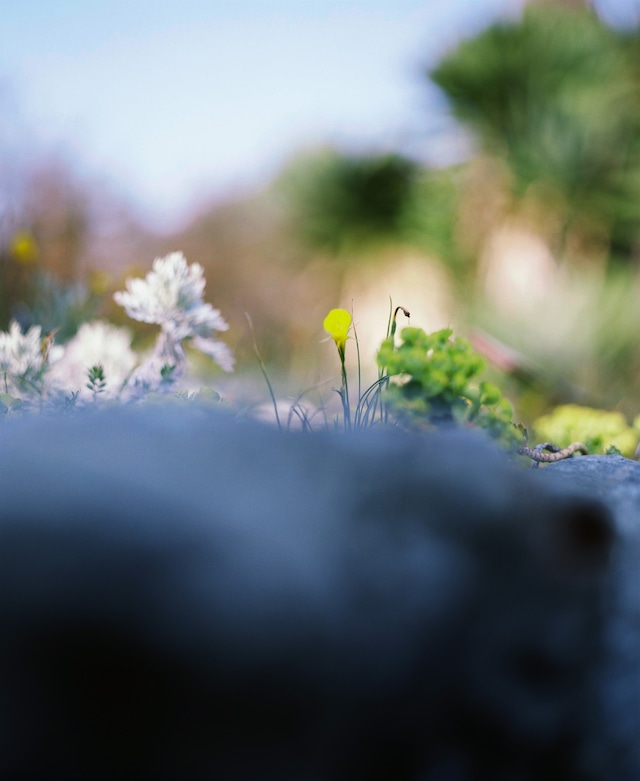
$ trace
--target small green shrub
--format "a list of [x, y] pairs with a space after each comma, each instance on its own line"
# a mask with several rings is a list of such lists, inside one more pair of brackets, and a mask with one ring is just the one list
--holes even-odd
[[630, 425], [621, 412], [600, 410], [571, 404], [558, 406], [549, 414], [541, 417], [535, 421], [533, 428], [536, 441], [549, 441], [563, 448], [572, 442], [581, 441], [586, 445], [590, 453], [600, 454], [617, 451], [623, 455], [632, 458], [640, 440], [640, 416]]
[[513, 408], [495, 385], [485, 381], [477, 382], [477, 377], [485, 367], [485, 360], [463, 338], [453, 337], [451, 328], [428, 334], [420, 328], [408, 327], [401, 331], [401, 344], [396, 346], [393, 334], [384, 341], [378, 353], [378, 364], [386, 373], [389, 379], [384, 397], [393, 415], [408, 425], [433, 426], [453, 423], [480, 427], [494, 438], [510, 448], [516, 449], [523, 441], [523, 433], [512, 422]]

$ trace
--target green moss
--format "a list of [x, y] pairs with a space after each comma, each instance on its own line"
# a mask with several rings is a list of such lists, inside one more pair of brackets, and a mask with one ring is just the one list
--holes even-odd
[[541, 417], [534, 422], [533, 431], [536, 442], [551, 442], [561, 448], [578, 441], [584, 443], [591, 453], [603, 454], [614, 449], [626, 457], [632, 458], [640, 440], [640, 416], [630, 425], [622, 413], [595, 409], [571, 404], [558, 406], [549, 414]]

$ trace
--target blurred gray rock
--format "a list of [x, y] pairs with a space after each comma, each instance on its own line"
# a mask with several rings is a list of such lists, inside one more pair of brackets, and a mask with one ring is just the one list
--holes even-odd
[[605, 717], [601, 743], [596, 743], [604, 754], [614, 753], [617, 758], [617, 771], [610, 778], [640, 779], [640, 644], [640, 463], [618, 456], [606, 456], [582, 456], [565, 460], [536, 471], [543, 482], [555, 484], [563, 490], [576, 490], [586, 497], [595, 497], [607, 504], [613, 514], [617, 538], [612, 563], [606, 639], [607, 654], [602, 676], [603, 705]]
[[[639, 733], [635, 637], [625, 623], [637, 608], [626, 585], [613, 594], [612, 583], [633, 574], [618, 546], [611, 516], [600, 501], [584, 497], [581, 485], [565, 487], [510, 465], [505, 456], [478, 436], [457, 430], [425, 436], [378, 430], [359, 435], [291, 435], [190, 407], [183, 410], [111, 410], [97, 415], [0, 421], [0, 778], [6, 781], [29, 778], [255, 781], [620, 781], [634, 766], [628, 742]], [[614, 653], [628, 665], [628, 672], [611, 673]], [[616, 505], [621, 532], [628, 535], [626, 510]], [[624, 597], [611, 629], [611, 613]]]

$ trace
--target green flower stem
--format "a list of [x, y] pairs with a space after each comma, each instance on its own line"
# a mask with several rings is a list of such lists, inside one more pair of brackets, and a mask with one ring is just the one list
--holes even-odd
[[353, 330], [356, 347], [357, 358], [358, 376], [358, 394], [357, 398], [360, 399], [361, 397], [361, 357], [360, 352], [359, 341], [355, 321], [352, 314]]
[[341, 363], [342, 385], [341, 391], [339, 393], [343, 405], [344, 423], [345, 431], [351, 430], [351, 420], [349, 396], [348, 381], [345, 358], [345, 346], [338, 346], [338, 350]]
[[248, 322], [252, 340], [252, 348], [262, 374], [266, 382], [273, 406], [276, 422], [279, 430], [282, 431], [282, 426], [279, 416], [277, 403], [271, 382], [270, 381], [267, 370], [258, 347], [252, 320], [249, 313], [245, 312], [245, 315]]

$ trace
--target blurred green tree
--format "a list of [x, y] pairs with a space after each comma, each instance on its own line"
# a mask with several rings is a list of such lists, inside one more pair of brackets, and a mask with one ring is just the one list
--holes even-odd
[[548, 4], [529, 6], [519, 22], [495, 24], [448, 55], [431, 71], [430, 77], [447, 94], [454, 115], [474, 133], [482, 151], [505, 161], [510, 171], [512, 196], [517, 200], [537, 192], [538, 209], [553, 210], [561, 225], [554, 250], [559, 260], [569, 254], [569, 237], [575, 246], [596, 243], [607, 248], [613, 260], [628, 261], [637, 253], [640, 225], [640, 32], [620, 32], [606, 27], [591, 11]]
[[366, 155], [348, 155], [331, 149], [295, 161], [282, 176], [281, 185], [292, 208], [295, 231], [305, 244], [311, 248], [337, 255], [359, 254], [362, 250], [383, 242], [396, 242], [402, 238], [403, 214], [411, 198], [418, 170], [416, 164], [398, 154]]
[[473, 269], [471, 243], [460, 234], [460, 215], [467, 185], [464, 165], [435, 170], [397, 154], [346, 154], [334, 149], [324, 149], [295, 159], [282, 173], [274, 188], [282, 197], [289, 217], [290, 231], [303, 249], [300, 258], [307, 262], [318, 253], [332, 260], [337, 274], [342, 275], [345, 269], [358, 263], [370, 264], [386, 257], [385, 250], [413, 247], [438, 260], [455, 272], [456, 283], [462, 288]]

